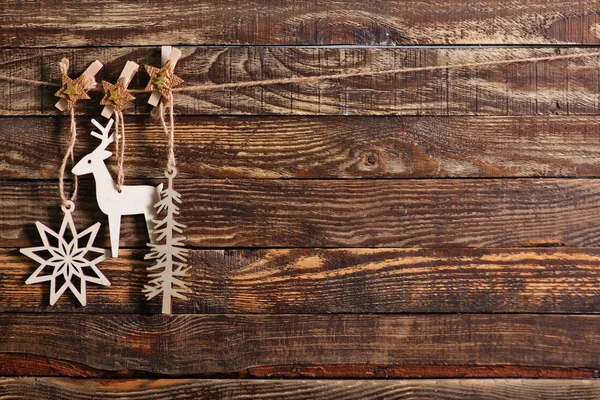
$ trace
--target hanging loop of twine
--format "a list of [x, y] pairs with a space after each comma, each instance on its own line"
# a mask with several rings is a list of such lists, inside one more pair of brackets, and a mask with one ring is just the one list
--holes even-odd
[[78, 188], [78, 178], [76, 174], [74, 176], [73, 192], [69, 199], [64, 187], [65, 173], [67, 164], [70, 159], [72, 166], [74, 163], [74, 149], [76, 142], [77, 135], [76, 130], [76, 126], [74, 108], [71, 108], [70, 113], [70, 137], [67, 150], [62, 160], [59, 173], [59, 193], [63, 207], [67, 207], [69, 202], [73, 202], [76, 200]]
[[115, 150], [117, 162], [118, 171], [117, 176], [117, 189], [120, 194], [124, 183], [124, 161], [126, 140], [125, 136], [125, 132], [124, 117], [122, 111], [115, 110]]
[[176, 164], [174, 148], [174, 132], [175, 128], [174, 123], [173, 96], [171, 95], [168, 101], [167, 107], [169, 114], [169, 125], [167, 126], [165, 115], [165, 107], [162, 100], [160, 101], [159, 106], [159, 118], [163, 127], [166, 136], [168, 141], [168, 157], [166, 171], [166, 175], [173, 175], [177, 173]]
[[62, 211], [65, 213], [70, 213], [74, 212], [75, 208], [75, 205], [73, 201], [69, 200], [66, 203], [61, 206]]

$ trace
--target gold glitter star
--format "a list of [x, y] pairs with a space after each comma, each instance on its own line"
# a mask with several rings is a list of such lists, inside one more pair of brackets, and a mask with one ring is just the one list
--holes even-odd
[[62, 92], [70, 98], [72, 98], [79, 94], [81, 94], [80, 90], [78, 90], [77, 86], [73, 84], [74, 85], [67, 85], [66, 89]]
[[121, 99], [120, 90], [116, 89], [110, 89], [109, 91], [110, 93], [110, 97], [109, 95], [108, 100], [113, 102], [117, 102]]
[[112, 106], [115, 112], [120, 112], [125, 104], [126, 103], [135, 99], [135, 98], [125, 87], [125, 78], [120, 78], [114, 85], [109, 82], [103, 81], [102, 82], [103, 89], [105, 94], [103, 98], [100, 102], [101, 105], [108, 105]]
[[145, 68], [150, 77], [150, 80], [146, 86], [145, 91], [153, 92], [158, 90], [167, 101], [171, 101], [171, 89], [184, 81], [174, 74], [171, 61], [169, 60], [161, 69], [149, 65], [145, 65]]
[[54, 95], [65, 100], [67, 105], [65, 109], [70, 110], [74, 107], [76, 102], [81, 99], [89, 99], [91, 98], [87, 95], [84, 82], [86, 78], [83, 75], [74, 80], [64, 74], [62, 77], [62, 87]]

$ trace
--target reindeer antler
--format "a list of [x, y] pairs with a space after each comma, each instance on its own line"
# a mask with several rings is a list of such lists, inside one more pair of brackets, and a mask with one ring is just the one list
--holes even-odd
[[112, 117], [108, 122], [106, 126], [104, 127], [94, 119], [92, 119], [92, 123], [102, 132], [98, 133], [94, 131], [91, 132], [91, 135], [101, 140], [103, 142], [100, 144], [106, 146], [114, 141], [114, 137], [112, 134], [109, 138], [109, 133], [114, 121], [113, 121]]

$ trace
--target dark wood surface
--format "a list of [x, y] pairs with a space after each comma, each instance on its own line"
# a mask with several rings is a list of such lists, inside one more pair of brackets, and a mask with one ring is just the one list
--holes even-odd
[[[294, 371], [295, 366], [346, 365], [415, 365], [420, 376], [439, 376], [439, 367], [446, 367], [445, 376], [452, 373], [452, 367], [494, 367], [499, 366], [556, 371], [563, 369], [568, 376], [572, 369], [587, 372], [591, 377], [600, 367], [600, 336], [597, 329], [600, 317], [596, 315], [467, 314], [359, 315], [342, 314], [212, 315], [168, 315], [111, 314], [107, 315], [67, 314], [17, 314], [5, 313], [0, 316], [0, 333], [5, 340], [0, 343], [0, 353], [7, 357], [0, 365], [2, 375], [80, 375], [80, 369], [84, 374], [134, 377], [158, 374], [165, 376], [210, 376], [216, 374], [243, 376], [258, 366], [266, 376], [268, 367], [273, 367], [268, 376], [286, 375], [277, 372], [282, 369]], [[55, 361], [59, 370], [53, 373], [49, 370]]]
[[145, 3], [143, 8], [116, 0], [86, 1], [61, 1], [58, 7], [52, 3], [8, 0], [1, 2], [0, 11], [4, 18], [0, 41], [4, 46], [38, 46], [42, 47], [73, 46], [211, 44], [247, 44], [297, 45], [342, 44], [378, 46], [428, 44], [444, 45], [453, 44], [600, 44], [596, 23], [597, 2], [590, 0], [577, 0], [566, 2], [559, 0], [498, 3], [492, 0], [483, 0], [476, 3], [464, 0], [422, 2], [415, 0], [396, 1], [340, 0], [321, 2], [309, 0], [274, 2], [266, 0], [253, 1], [247, 0], [231, 2], [224, 0], [163, 2], [156, 0]]
[[[186, 225], [187, 244], [193, 247], [502, 247], [562, 246], [583, 247], [598, 247], [600, 240], [598, 222], [600, 207], [597, 199], [600, 194], [600, 181], [593, 179], [473, 179], [405, 180], [261, 180], [254, 179], [196, 180], [179, 179], [176, 186], [185, 202], [181, 210], [181, 219]], [[51, 199], [58, 198], [56, 182], [44, 180], [22, 181], [0, 181], [0, 196], [4, 212], [0, 216], [0, 247], [32, 246], [39, 239], [33, 220], [59, 225], [63, 215]], [[80, 184], [79, 205], [74, 214], [82, 227], [101, 220], [100, 244], [108, 245], [107, 217], [97, 208], [93, 181], [87, 180]], [[121, 245], [125, 247], [145, 246], [147, 239], [143, 218], [127, 216], [121, 220]], [[129, 184], [159, 182], [151, 181], [127, 180]]]
[[[191, 266], [191, 291], [186, 302], [175, 302], [173, 311], [177, 313], [255, 313], [259, 314], [358, 313], [453, 313], [467, 312], [590, 313], [600, 309], [600, 271], [597, 267], [600, 257], [600, 249], [544, 248], [516, 249], [373, 249], [369, 248], [236, 250], [192, 250], [189, 262]], [[54, 307], [48, 305], [48, 288], [42, 285], [23, 285], [35, 265], [20, 255], [17, 250], [0, 250], [0, 260], [4, 272], [0, 279], [0, 312], [13, 312], [144, 313], [160, 313], [160, 301], [140, 301], [139, 293], [147, 279], [143, 251], [121, 250], [119, 258], [102, 263], [102, 270], [112, 284], [111, 288], [88, 285], [88, 304], [84, 309], [68, 294]]]
[[[600, 118], [595, 116], [445, 117], [315, 117], [214, 117], [182, 116], [177, 118], [177, 138], [176, 147], [180, 178], [257, 178], [264, 179], [387, 178], [596, 177], [600, 176]], [[67, 143], [69, 119], [54, 117], [18, 117], [0, 125], [0, 178], [5, 179], [56, 179], [58, 175], [57, 159], [61, 157]], [[164, 156], [167, 152], [163, 129], [145, 116], [127, 117], [127, 146], [125, 172], [128, 178], [163, 178], [162, 166], [154, 161]], [[89, 118], [81, 117], [76, 120], [80, 131], [75, 158], [81, 158], [96, 147], [99, 141], [88, 133], [94, 128]], [[107, 162], [114, 172], [114, 159]]]
[[[176, 93], [176, 110], [179, 115], [209, 114], [214, 115], [458, 115], [590, 115], [598, 113], [599, 79], [597, 60], [600, 56], [570, 60], [546, 61], [476, 67], [444, 68], [450, 65], [557, 56], [561, 54], [598, 53], [595, 48], [511, 48], [450, 48], [328, 47], [246, 46], [224, 47], [191, 46], [182, 48], [183, 55], [177, 66], [177, 74], [185, 80], [185, 85], [221, 84], [298, 77], [314, 77], [356, 72], [374, 72], [394, 69], [439, 66], [439, 70], [344, 78], [240, 88], [232, 88]], [[160, 53], [155, 47], [113, 47], [100, 50], [96, 48], [11, 49], [0, 52], [0, 74], [38, 80], [60, 82], [60, 74], [56, 64], [66, 55], [71, 58], [73, 74], [78, 75], [93, 61], [100, 57], [105, 66], [97, 77], [115, 82], [125, 62], [131, 60], [141, 64], [158, 64]], [[56, 115], [54, 94], [58, 88], [0, 81], [0, 91], [10, 94], [0, 99], [0, 115]], [[103, 107], [99, 105], [101, 93], [95, 92], [91, 101], [78, 103], [77, 112], [97, 116]], [[129, 114], [148, 114], [147, 94], [139, 93], [135, 103], [125, 110]], [[147, 85], [148, 75], [141, 69], [129, 87], [142, 90]]]
[[112, 399], [117, 396], [121, 399], [138, 399], [161, 400], [177, 398], [183, 400], [209, 399], [222, 400], [238, 400], [255, 398], [311, 400], [315, 399], [370, 400], [388, 399], [393, 400], [451, 400], [466, 398], [473, 400], [495, 400], [499, 398], [506, 400], [536, 399], [557, 400], [594, 400], [600, 396], [600, 384], [596, 381], [515, 380], [498, 379], [494, 380], [393, 380], [378, 381], [358, 380], [249, 380], [215, 379], [205, 380], [183, 379], [167, 380], [163, 379], [149, 380], [132, 379], [124, 380], [79, 380], [60, 378], [7, 378], [0, 381], [0, 399], [16, 399], [63, 400]]
[[[314, 399], [599, 399], [600, 342], [600, 201], [600, 72], [596, 45], [600, 43], [597, 1], [590, 1], [390, 1], [150, 1], [139, 4], [114, 0], [35, 2], [0, 0], [0, 225], [0, 393], [0, 399]], [[160, 298], [147, 302], [140, 291], [146, 279], [144, 221], [129, 216], [123, 220], [121, 257], [100, 264], [112, 287], [88, 286], [88, 307], [82, 308], [68, 293], [50, 307], [48, 286], [23, 284], [36, 266], [17, 249], [41, 243], [33, 222], [40, 221], [55, 229], [63, 218], [58, 207], [58, 166], [67, 142], [68, 118], [54, 109], [56, 87], [19, 82], [9, 78], [59, 83], [58, 60], [68, 56], [76, 77], [96, 58], [106, 65], [97, 77], [115, 82], [126, 60], [159, 65], [161, 44], [180, 45], [183, 55], [175, 72], [189, 85], [216, 85], [259, 82], [257, 86], [217, 88], [175, 93], [176, 151], [180, 175], [175, 184], [183, 196], [181, 222], [186, 223], [191, 271], [189, 301], [175, 301], [172, 316], [160, 316]], [[127, 130], [126, 183], [162, 183], [167, 141], [158, 122], [151, 119], [146, 93], [135, 93], [137, 100], [124, 111]], [[108, 247], [106, 218], [97, 208], [92, 178], [83, 178], [75, 218], [78, 228], [102, 221], [99, 244]], [[99, 117], [101, 92], [92, 91], [90, 100], [77, 105], [77, 160], [96, 147], [89, 119]], [[591, 57], [477, 66], [496, 61], [557, 57], [591, 53]], [[142, 67], [129, 87], [143, 89], [148, 78]], [[378, 71], [430, 67], [435, 70], [382, 74]], [[307, 82], [269, 84], [270, 79], [312, 78]], [[367, 75], [330, 79], [318, 77], [358, 72]], [[114, 157], [107, 161], [115, 173]]]

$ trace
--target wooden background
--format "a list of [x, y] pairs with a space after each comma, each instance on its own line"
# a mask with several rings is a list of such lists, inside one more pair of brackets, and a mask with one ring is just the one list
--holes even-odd
[[[62, 217], [56, 205], [58, 163], [65, 149], [68, 119], [53, 109], [55, 89], [0, 80], [0, 323], [0, 399], [525, 399], [600, 399], [600, 348], [600, 187], [600, 56], [581, 59], [439, 70], [176, 94], [177, 153], [181, 174], [176, 184], [183, 196], [182, 219], [187, 225], [193, 291], [188, 302], [176, 301], [173, 316], [160, 315], [160, 302], [143, 300], [145, 224], [139, 218], [124, 218], [121, 257], [101, 265], [112, 287], [88, 286], [88, 307], [84, 309], [68, 294], [50, 308], [47, 286], [23, 284], [36, 266], [17, 251], [39, 243], [34, 220], [57, 225]], [[1, 0], [0, 5], [0, 75], [57, 82], [57, 61], [69, 57], [76, 77], [96, 57], [105, 64], [100, 77], [114, 82], [127, 60], [158, 65], [161, 45], [178, 45], [184, 54], [176, 69], [187, 84], [226, 83], [427, 66], [443, 66], [598, 51], [600, 43], [600, 6], [593, 0], [462, 1], [370, 0], [238, 0], [120, 2], [115, 0], [32, 2]], [[145, 94], [127, 112], [128, 141], [126, 171], [128, 182], [161, 182], [167, 141], [158, 125], [150, 120]], [[102, 220], [101, 244], [108, 247], [106, 217], [97, 210], [92, 179], [84, 179], [75, 216], [79, 226]], [[100, 115], [99, 93], [78, 108], [78, 159], [95, 146], [89, 118]], [[140, 71], [130, 87], [144, 88], [148, 76]]]

